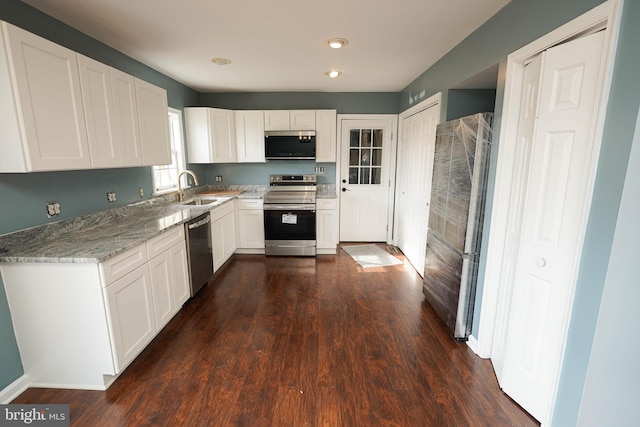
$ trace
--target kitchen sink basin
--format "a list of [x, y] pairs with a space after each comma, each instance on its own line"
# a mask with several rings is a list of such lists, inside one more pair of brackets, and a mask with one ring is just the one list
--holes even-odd
[[183, 205], [190, 206], [207, 206], [212, 205], [218, 202], [221, 199], [212, 197], [198, 196], [200, 197], [191, 198], [182, 202], [181, 204]]

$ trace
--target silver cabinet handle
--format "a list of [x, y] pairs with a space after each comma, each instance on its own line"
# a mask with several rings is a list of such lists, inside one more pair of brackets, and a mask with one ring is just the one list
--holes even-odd
[[210, 218], [208, 215], [207, 217], [197, 222], [188, 224], [188, 229], [190, 230], [196, 228], [197, 228], [210, 222]]

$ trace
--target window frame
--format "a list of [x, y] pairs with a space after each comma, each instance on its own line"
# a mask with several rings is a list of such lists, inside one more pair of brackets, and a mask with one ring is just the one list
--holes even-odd
[[[171, 148], [172, 163], [169, 165], [164, 165], [152, 166], [153, 195], [156, 196], [178, 191], [178, 182], [177, 178], [182, 171], [186, 170], [186, 153], [184, 141], [182, 110], [168, 107], [168, 125]], [[163, 170], [168, 172], [169, 175], [175, 175], [175, 179], [173, 179], [172, 185], [158, 185], [157, 174]]]

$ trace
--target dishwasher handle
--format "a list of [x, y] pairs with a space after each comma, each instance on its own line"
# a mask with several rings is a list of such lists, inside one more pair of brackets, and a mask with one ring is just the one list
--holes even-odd
[[206, 217], [198, 221], [192, 223], [188, 223], [188, 229], [190, 230], [194, 229], [209, 223], [210, 221], [210, 217], [208, 214]]

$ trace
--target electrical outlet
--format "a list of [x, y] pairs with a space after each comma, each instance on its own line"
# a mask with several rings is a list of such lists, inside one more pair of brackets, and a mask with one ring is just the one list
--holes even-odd
[[59, 215], [61, 211], [59, 202], [50, 202], [45, 204], [46, 208], [47, 217], [50, 218]]
[[143, 187], [139, 187], [139, 195], [141, 198], [144, 197], [144, 189]]
[[315, 173], [320, 174], [321, 174], [325, 173], [325, 166], [317, 166], [319, 165], [315, 166]]
[[222, 182], [223, 178], [222, 180], [222, 176], [219, 175], [215, 177], [215, 181], [218, 182]]
[[107, 200], [110, 204], [111, 203], [116, 201], [116, 193], [114, 192], [107, 192]]

